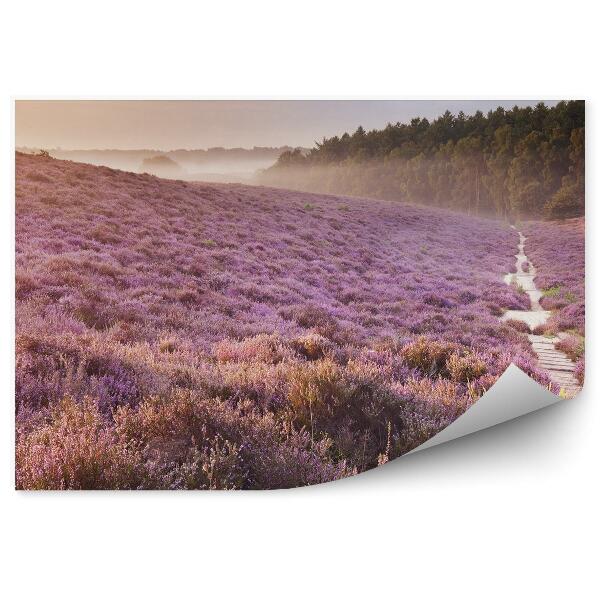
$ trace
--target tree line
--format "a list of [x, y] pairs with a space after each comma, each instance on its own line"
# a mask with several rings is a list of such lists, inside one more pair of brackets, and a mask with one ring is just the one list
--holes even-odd
[[544, 104], [507, 110], [501, 107], [484, 115], [480, 110], [469, 117], [462, 112], [455, 116], [448, 111], [431, 122], [425, 118], [414, 118], [408, 123], [388, 124], [384, 129], [367, 131], [360, 127], [353, 133], [324, 139], [308, 152], [299, 148], [283, 152], [274, 166], [260, 173], [260, 181], [264, 184], [315, 192], [366, 196], [432, 205], [465, 211], [472, 214], [493, 215], [509, 219], [532, 217], [564, 218], [582, 215], [584, 210], [585, 124], [585, 101], [562, 101], [550, 108]]

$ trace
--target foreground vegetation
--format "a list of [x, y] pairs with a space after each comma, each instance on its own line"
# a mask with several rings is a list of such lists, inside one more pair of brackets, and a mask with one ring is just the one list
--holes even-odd
[[489, 387], [512, 361], [547, 386], [548, 376], [536, 370], [530, 345], [520, 328], [497, 319], [506, 308], [528, 308], [528, 296], [502, 283], [502, 275], [514, 268], [517, 233], [501, 222], [380, 200], [326, 196], [238, 185], [202, 185], [17, 153], [16, 164], [16, 309], [17, 487], [26, 489], [123, 488], [283, 488], [329, 481], [374, 467], [410, 450], [452, 422]]

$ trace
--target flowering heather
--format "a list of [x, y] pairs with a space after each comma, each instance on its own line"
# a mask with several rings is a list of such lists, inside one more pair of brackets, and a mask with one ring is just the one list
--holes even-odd
[[[255, 489], [292, 487], [329, 481], [369, 469], [414, 448], [454, 420], [498, 379], [511, 360], [546, 385], [549, 379], [537, 369], [525, 332], [498, 319], [505, 309], [528, 309], [528, 296], [502, 282], [502, 275], [513, 269], [518, 235], [500, 222], [385, 201], [320, 195], [233, 184], [212, 185], [175, 181], [42, 157], [16, 154], [16, 315], [17, 487], [28, 489], [96, 488]], [[543, 261], [531, 251], [532, 262], [543, 274]]]
[[572, 359], [577, 361], [577, 371], [580, 384], [583, 380], [585, 321], [585, 254], [584, 250], [585, 226], [584, 217], [562, 221], [538, 222], [525, 223], [523, 230], [527, 238], [526, 251], [537, 270], [535, 281], [537, 286], [543, 293], [541, 301], [542, 307], [554, 312], [543, 329], [544, 333], [554, 334], [567, 332], [569, 336], [563, 336], [557, 347]]
[[527, 222], [522, 229], [527, 238], [526, 252], [538, 271], [534, 282], [543, 293], [541, 301], [543, 308], [555, 311], [547, 327], [556, 331], [573, 329], [578, 335], [584, 336], [584, 294], [585, 256], [584, 247], [585, 225], [583, 217], [561, 221], [539, 222]]

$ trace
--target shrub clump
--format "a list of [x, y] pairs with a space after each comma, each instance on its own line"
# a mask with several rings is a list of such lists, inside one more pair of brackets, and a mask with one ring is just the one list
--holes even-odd
[[531, 331], [529, 325], [523, 321], [518, 320], [514, 319], [508, 319], [504, 321], [506, 325], [517, 331], [521, 333], [530, 333]]
[[486, 363], [481, 357], [474, 353], [470, 353], [464, 356], [456, 354], [452, 354], [449, 358], [446, 365], [450, 376], [453, 380], [462, 383], [469, 383], [483, 376], [489, 371]]
[[249, 337], [239, 341], [227, 339], [217, 343], [213, 348], [213, 353], [216, 359], [221, 363], [234, 362], [257, 362], [275, 364], [280, 362], [287, 358], [291, 358], [293, 354], [283, 341], [276, 335], [259, 334], [261, 335]]
[[584, 355], [584, 351], [585, 351], [583, 338], [573, 335], [566, 335], [554, 344], [556, 349], [563, 352], [573, 361], [575, 361]]
[[111, 428], [107, 426], [98, 408], [89, 399], [80, 404], [69, 398], [65, 398], [53, 408], [47, 421], [32, 431], [17, 431], [16, 456], [16, 484], [18, 489], [133, 489], [152, 486], [138, 450], [122, 442]]
[[574, 371], [574, 376], [582, 387], [584, 383], [585, 365], [585, 358], [582, 356], [577, 360]]
[[328, 358], [298, 365], [290, 374], [288, 384], [288, 398], [289, 406], [284, 416], [294, 425], [306, 429], [314, 441], [332, 440], [331, 456], [345, 459], [348, 463], [359, 470], [377, 465], [380, 455], [385, 454], [389, 459], [399, 455], [404, 431], [405, 408], [403, 399], [387, 388], [377, 375], [360, 373], [360, 369], [340, 366]]
[[312, 361], [324, 358], [327, 355], [332, 353], [334, 349], [333, 344], [324, 337], [314, 333], [309, 333], [305, 335], [291, 340], [291, 347], [299, 354], [308, 360]]
[[417, 340], [405, 346], [401, 351], [401, 355], [408, 366], [417, 369], [426, 376], [449, 376], [447, 362], [452, 355], [458, 351], [458, 346], [452, 343], [419, 337]]
[[162, 486], [177, 489], [269, 489], [286, 488], [325, 482], [352, 474], [343, 461], [333, 464], [327, 456], [328, 442], [312, 444], [307, 434], [282, 425], [271, 413], [259, 413], [249, 402], [242, 402], [235, 406], [217, 399], [205, 398], [192, 391], [179, 391], [166, 398], [149, 398], [136, 410], [124, 406], [115, 413], [116, 430], [127, 443], [144, 448], [143, 459], [152, 469], [155, 481], [160, 481]]
[[483, 357], [473, 352], [463, 350], [456, 344], [429, 339], [422, 337], [402, 348], [401, 354], [405, 362], [409, 367], [417, 369], [422, 373], [430, 377], [439, 377], [451, 379], [458, 383], [469, 383], [488, 373], [488, 367]]
[[46, 418], [23, 418], [18, 419], [16, 458], [17, 488], [23, 489], [276, 489], [323, 483], [353, 474], [344, 461], [331, 462], [329, 455], [330, 441], [312, 442], [307, 433], [284, 426], [270, 414], [260, 415], [246, 403], [235, 408], [217, 400], [203, 398], [191, 392], [179, 391], [168, 397], [147, 399], [137, 408], [119, 406], [108, 419], [89, 398], [80, 403], [68, 398], [56, 404]]
[[159, 341], [159, 349], [161, 353], [165, 353], [170, 354], [176, 351], [177, 347], [177, 344], [175, 340], [170, 338], [166, 338]]

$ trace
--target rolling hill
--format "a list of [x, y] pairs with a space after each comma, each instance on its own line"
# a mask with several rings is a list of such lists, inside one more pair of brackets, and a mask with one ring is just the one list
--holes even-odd
[[503, 283], [502, 275], [513, 268], [517, 234], [502, 222], [388, 201], [313, 194], [237, 184], [205, 184], [171, 180], [46, 157], [16, 153], [17, 483], [20, 488], [282, 488], [323, 482], [369, 469], [408, 451], [454, 420], [514, 362], [545, 384], [548, 378], [536, 369], [526, 335], [497, 318], [508, 308], [526, 308], [527, 296]]

